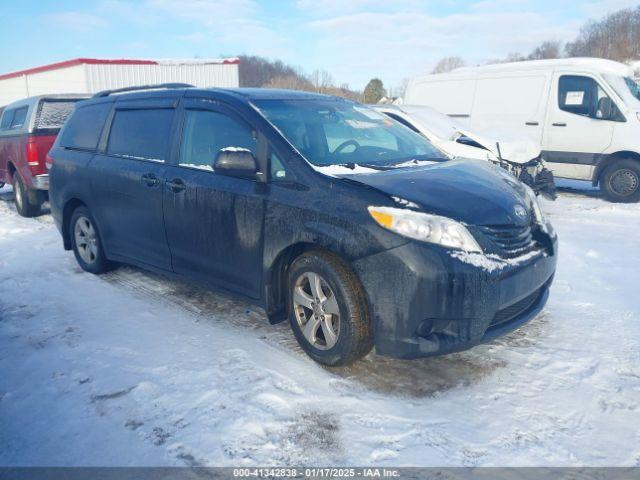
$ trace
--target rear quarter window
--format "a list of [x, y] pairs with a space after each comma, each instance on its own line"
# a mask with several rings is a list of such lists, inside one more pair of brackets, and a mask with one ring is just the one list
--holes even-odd
[[142, 109], [138, 110], [117, 110], [114, 117], [109, 137], [108, 150], [109, 155], [121, 156], [159, 161], [164, 161], [167, 154], [167, 148], [170, 134], [174, 111], [173, 109]]
[[82, 106], [74, 110], [65, 127], [60, 134], [60, 145], [65, 148], [85, 150], [95, 150], [98, 144], [103, 127], [111, 108], [112, 103], [101, 103], [90, 105]]

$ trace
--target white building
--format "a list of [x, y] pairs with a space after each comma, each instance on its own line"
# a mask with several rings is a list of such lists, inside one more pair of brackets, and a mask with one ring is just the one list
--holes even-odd
[[131, 86], [175, 82], [184, 82], [199, 87], [226, 87], [231, 88], [239, 86], [239, 76], [238, 72], [239, 58], [215, 59], [163, 59], [155, 60], [78, 58], [75, 59], [0, 75], [0, 105], [5, 105], [16, 100], [36, 95], [60, 93], [93, 93], [103, 90]]

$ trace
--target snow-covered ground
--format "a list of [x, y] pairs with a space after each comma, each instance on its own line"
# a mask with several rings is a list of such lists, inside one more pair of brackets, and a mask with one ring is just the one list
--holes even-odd
[[23, 219], [16, 214], [9, 187], [0, 190], [0, 465], [237, 465], [308, 464], [467, 466], [474, 465], [640, 465], [640, 205], [616, 205], [602, 201], [594, 191], [564, 190], [556, 203], [543, 203], [560, 236], [560, 264], [546, 311], [524, 328], [492, 343], [457, 355], [413, 361], [399, 361], [372, 356], [345, 370], [324, 370], [300, 352], [286, 324], [270, 326], [260, 310], [226, 297], [125, 266], [101, 278], [82, 272], [70, 252], [65, 252], [51, 218]]

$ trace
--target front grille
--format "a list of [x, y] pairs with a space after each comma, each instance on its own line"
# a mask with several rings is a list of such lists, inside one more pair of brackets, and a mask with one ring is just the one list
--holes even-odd
[[518, 316], [527, 310], [537, 301], [542, 291], [539, 289], [533, 293], [519, 301], [498, 311], [495, 315], [490, 324], [489, 327], [493, 327], [511, 320]]
[[532, 235], [531, 225], [517, 226], [512, 225], [504, 226], [480, 226], [479, 229], [496, 248], [501, 255], [508, 258], [512, 258], [527, 253], [535, 248], [535, 242]]

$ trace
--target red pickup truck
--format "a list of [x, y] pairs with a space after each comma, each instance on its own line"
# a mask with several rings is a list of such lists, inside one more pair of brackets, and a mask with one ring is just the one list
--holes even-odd
[[1, 111], [0, 124], [0, 187], [7, 183], [13, 184], [17, 210], [20, 215], [27, 217], [38, 215], [41, 211], [42, 204], [47, 201], [49, 183], [46, 157], [60, 129], [72, 111], [76, 102], [88, 97], [87, 95], [62, 94], [31, 97], [5, 106]]

